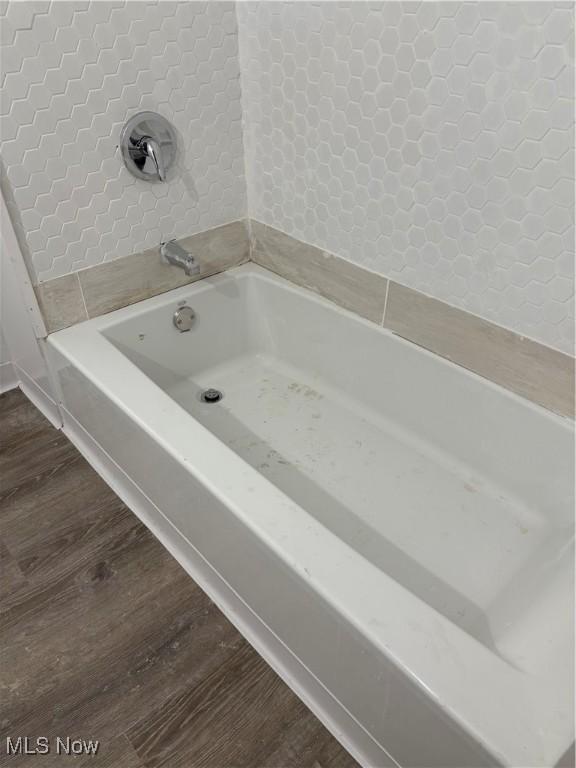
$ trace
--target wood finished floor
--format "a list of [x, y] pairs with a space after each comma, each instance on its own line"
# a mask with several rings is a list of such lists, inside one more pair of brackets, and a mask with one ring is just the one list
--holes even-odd
[[[0, 396], [0, 764], [14, 766], [75, 766], [99, 768], [351, 768], [358, 765], [257, 654], [165, 550], [88, 465], [64, 435], [52, 427], [18, 390]], [[89, 737], [100, 741], [98, 756], [81, 759], [54, 755], [6, 758], [5, 736]]]

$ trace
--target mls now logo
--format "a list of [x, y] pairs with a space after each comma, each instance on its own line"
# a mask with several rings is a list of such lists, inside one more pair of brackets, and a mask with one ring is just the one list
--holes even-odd
[[99, 747], [99, 740], [72, 739], [71, 737], [56, 737], [54, 746], [48, 737], [41, 736], [34, 739], [20, 736], [16, 738], [6, 737], [6, 753], [8, 756], [25, 755], [41, 755], [48, 754], [53, 750], [60, 755], [95, 755]]

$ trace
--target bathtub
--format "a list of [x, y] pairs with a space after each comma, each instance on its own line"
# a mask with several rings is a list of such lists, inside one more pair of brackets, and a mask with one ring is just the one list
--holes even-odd
[[[65, 433], [266, 659], [364, 766], [554, 766], [573, 741], [573, 432], [570, 423], [254, 265], [249, 264], [51, 335], [48, 340], [50, 363], [58, 384]], [[189, 332], [178, 332], [172, 314], [185, 304], [197, 315]], [[202, 394], [213, 388], [222, 394], [220, 402], [204, 402]]]

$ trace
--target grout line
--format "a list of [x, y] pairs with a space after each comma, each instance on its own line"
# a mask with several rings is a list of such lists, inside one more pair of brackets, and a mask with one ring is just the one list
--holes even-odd
[[87, 306], [82, 286], [80, 278], [78, 272], [75, 273], [79, 288], [81, 296], [87, 319], [90, 319], [90, 317]]
[[391, 281], [389, 277], [386, 280], [386, 288], [384, 301], [384, 305], [381, 323], [381, 327], [385, 327], [385, 320], [388, 302], [388, 298], [390, 289], [390, 285]]
[[[236, 23], [237, 52], [238, 62], [238, 78], [240, 93], [241, 116], [240, 121], [242, 137], [244, 181], [245, 203], [245, 218], [248, 223], [251, 219], [250, 192], [249, 194], [250, 182], [250, 170], [252, 166], [249, 162], [249, 147], [248, 126], [245, 90], [245, 75], [246, 67], [243, 66], [246, 46], [244, 31], [244, 24], [242, 23], [240, 7], [238, 3], [234, 3], [234, 7]], [[249, 233], [251, 237], [251, 229], [249, 224]]]
[[253, 245], [252, 224], [252, 220], [250, 216], [247, 216], [245, 220], [245, 225], [248, 237], [248, 261], [251, 262], [253, 261], [252, 255], [253, 253]]

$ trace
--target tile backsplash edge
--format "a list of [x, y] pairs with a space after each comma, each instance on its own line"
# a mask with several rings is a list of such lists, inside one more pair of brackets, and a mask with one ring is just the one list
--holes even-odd
[[[131, 304], [140, 301], [225, 270], [249, 260], [249, 241], [247, 220], [240, 219], [176, 240], [185, 248], [192, 250], [198, 249], [202, 268], [199, 275], [188, 277], [178, 268], [165, 265], [161, 262], [158, 247], [105, 262], [40, 283], [34, 288], [47, 330], [51, 333]], [[231, 233], [237, 244], [227, 252], [214, 253], [224, 233]], [[99, 305], [95, 300], [93, 286], [105, 290]], [[200, 254], [205, 250], [210, 252], [210, 257], [204, 260]], [[111, 301], [109, 294], [113, 291], [117, 294]], [[129, 284], [117, 285], [119, 279]]]
[[[560, 415], [574, 418], [575, 359], [570, 355], [531, 339], [464, 310], [389, 279], [383, 288], [383, 309], [381, 325], [397, 335], [461, 366], [519, 395]], [[251, 258], [259, 264], [255, 230], [259, 226], [274, 232], [275, 236], [290, 242], [291, 252], [299, 248], [317, 251], [354, 267], [372, 278], [383, 277], [349, 261], [302, 242], [283, 232], [253, 219], [251, 223]], [[288, 269], [282, 275], [281, 262], [276, 258], [273, 270], [295, 283], [293, 270]], [[311, 287], [303, 280], [297, 282], [304, 287]], [[410, 314], [416, 306], [419, 313]], [[315, 291], [329, 298], [322, 290]]]

